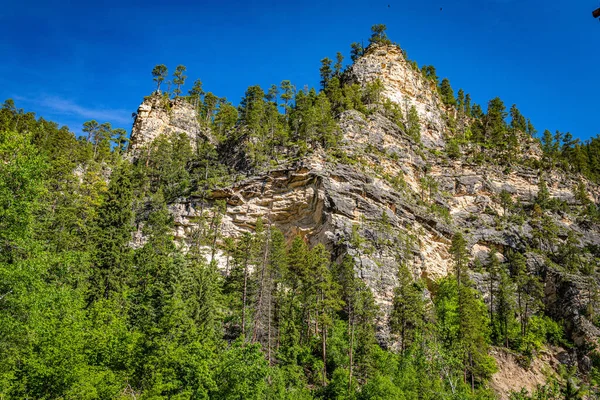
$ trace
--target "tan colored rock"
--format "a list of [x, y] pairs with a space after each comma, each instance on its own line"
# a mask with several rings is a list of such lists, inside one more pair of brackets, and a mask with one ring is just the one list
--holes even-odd
[[545, 348], [540, 353], [531, 363], [528, 367], [523, 366], [524, 359], [520, 361], [518, 357], [512, 353], [504, 349], [498, 348], [494, 348], [490, 354], [496, 359], [498, 370], [492, 377], [490, 385], [499, 396], [499, 400], [509, 400], [511, 391], [520, 391], [523, 387], [530, 395], [535, 391], [538, 385], [543, 386], [547, 381], [547, 375], [556, 376], [556, 370], [560, 363], [556, 355], [565, 350], [558, 348]]
[[394, 45], [372, 45], [367, 50], [365, 54], [350, 67], [349, 72], [351, 79], [362, 85], [372, 82], [378, 79], [382, 82], [384, 88], [383, 95], [400, 106], [404, 115], [407, 115], [409, 109], [414, 105], [420, 118], [422, 131], [421, 136], [424, 145], [433, 148], [444, 148], [443, 134], [446, 128], [444, 107], [434, 83], [424, 78], [420, 71], [415, 69], [405, 58], [402, 50]]
[[155, 91], [151, 96], [146, 97], [138, 109], [132, 130], [129, 148], [129, 151], [134, 154], [161, 135], [169, 135], [173, 133], [184, 133], [190, 140], [191, 144], [194, 148], [199, 140], [208, 140], [213, 143], [214, 141], [208, 131], [199, 124], [196, 111], [193, 105], [181, 98], [171, 99]]

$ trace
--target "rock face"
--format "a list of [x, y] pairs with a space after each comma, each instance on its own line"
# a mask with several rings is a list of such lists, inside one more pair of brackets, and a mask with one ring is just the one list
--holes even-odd
[[383, 84], [384, 90], [382, 95], [401, 106], [402, 111], [406, 116], [411, 106], [415, 107], [421, 121], [422, 129], [421, 133], [423, 144], [428, 147], [439, 148], [444, 147], [444, 133], [446, 126], [447, 115], [434, 83], [423, 77], [422, 73], [407, 61], [402, 50], [394, 45], [386, 45], [382, 46], [369, 47], [364, 55], [349, 69], [348, 73], [350, 80], [365, 85], [379, 79]]
[[203, 140], [214, 141], [208, 130], [200, 126], [196, 117], [196, 111], [193, 106], [182, 98], [172, 99], [166, 97], [156, 92], [145, 98], [138, 109], [132, 130], [129, 150], [134, 154], [146, 145], [151, 143], [154, 139], [161, 135], [169, 135], [173, 133], [182, 133], [188, 136], [193, 147], [197, 145], [198, 140]]
[[[349, 78], [363, 85], [378, 79], [383, 83], [385, 97], [400, 105], [404, 113], [414, 104], [422, 121], [422, 145], [410, 138], [380, 110], [366, 116], [356, 111], [345, 111], [338, 121], [343, 135], [341, 150], [347, 157], [339, 159], [319, 151], [296, 163], [283, 165], [232, 185], [214, 191], [206, 197], [183, 198], [170, 206], [176, 222], [176, 235], [185, 242], [191, 240], [200, 216], [217, 212], [217, 201], [227, 204], [220, 232], [224, 237], [235, 237], [254, 229], [258, 218], [281, 229], [288, 239], [300, 234], [313, 244], [324, 243], [338, 260], [349, 254], [355, 260], [356, 272], [372, 290], [382, 310], [379, 326], [379, 341], [384, 344], [392, 343], [386, 324], [392, 300], [399, 260], [408, 260], [414, 267], [414, 275], [430, 280], [450, 274], [453, 269], [449, 249], [453, 234], [459, 230], [465, 233], [473, 256], [484, 263], [492, 248], [500, 250], [510, 247], [523, 252], [523, 241], [531, 239], [534, 228], [532, 220], [526, 217], [520, 222], [507, 222], [499, 199], [501, 191], [507, 191], [514, 201], [529, 205], [537, 194], [540, 177], [536, 169], [518, 165], [508, 172], [504, 166], [474, 165], [465, 157], [453, 160], [440, 151], [449, 132], [446, 122], [448, 116], [435, 87], [406, 61], [400, 49], [394, 46], [380, 46], [369, 50], [348, 71]], [[542, 271], [546, 277], [547, 308], [556, 316], [568, 319], [569, 332], [578, 343], [595, 343], [600, 331], [580, 312], [592, 301], [583, 295], [591, 283], [560, 274], [531, 254], [528, 258], [530, 270]], [[200, 136], [210, 140], [197, 123], [190, 105], [180, 100], [170, 101], [166, 110], [160, 96], [153, 95], [140, 106], [132, 134], [131, 149], [136, 150], [162, 133], [183, 132], [194, 142]], [[600, 230], [579, 223], [575, 215], [564, 212], [551, 216], [560, 231], [559, 238], [564, 241], [569, 230], [576, 233], [581, 246], [600, 246]], [[579, 178], [555, 171], [544, 176], [551, 195], [577, 208], [573, 190]], [[540, 158], [539, 145], [529, 140], [523, 154], [532, 159]], [[600, 187], [585, 181], [591, 200], [600, 202]], [[217, 257], [217, 261], [225, 263], [226, 259]]]
[[544, 385], [547, 380], [547, 374], [556, 375], [553, 371], [556, 370], [561, 363], [559, 357], [567, 353], [563, 350], [558, 348], [547, 348], [543, 350], [539, 356], [531, 362], [531, 365], [524, 367], [517, 356], [503, 349], [494, 348], [491, 353], [496, 360], [498, 371], [491, 379], [490, 385], [499, 396], [499, 400], [510, 400], [510, 392], [515, 390], [515, 388], [522, 388], [526, 390], [531, 394], [536, 390], [538, 385]]

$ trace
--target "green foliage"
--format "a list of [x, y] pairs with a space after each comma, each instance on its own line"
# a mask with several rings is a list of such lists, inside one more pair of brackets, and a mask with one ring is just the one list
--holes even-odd
[[444, 104], [451, 106], [455, 106], [457, 102], [455, 96], [454, 97], [454, 92], [450, 84], [449, 79], [445, 78], [444, 78], [440, 84], [439, 88], [438, 89], [441, 97]]
[[173, 75], [173, 84], [176, 86], [174, 90], [175, 97], [177, 97], [182, 93], [181, 86], [184, 85], [187, 76], [183, 75], [186, 71], [186, 67], [182, 65], [178, 65]]
[[385, 24], [376, 24], [371, 27], [372, 36], [368, 39], [370, 44], [391, 44], [391, 42], [387, 36], [386, 32], [385, 32], [387, 28]]
[[353, 62], [357, 61], [359, 57], [360, 57], [364, 54], [364, 50], [361, 44], [356, 42], [355, 42], [351, 44], [351, 59]]
[[96, 299], [104, 297], [108, 299], [111, 294], [123, 292], [125, 288], [123, 285], [130, 273], [132, 254], [129, 243], [133, 229], [133, 213], [132, 209], [133, 193], [130, 176], [131, 172], [130, 166], [126, 163], [121, 163], [113, 173], [106, 197], [99, 210], [92, 237], [94, 238], [95, 249], [92, 253], [92, 269], [90, 287], [90, 297]]
[[160, 86], [166, 77], [168, 72], [167, 68], [164, 64], [160, 64], [155, 66], [152, 71], [153, 80], [157, 83], [157, 91], [161, 90], [160, 89]]
[[408, 113], [406, 125], [406, 133], [416, 142], [420, 144], [421, 142], [421, 126], [419, 117], [415, 106], [411, 106]]
[[[296, 88], [287, 79], [265, 91], [260, 86], [249, 86], [238, 107], [205, 90], [197, 79], [183, 100], [194, 106], [200, 126], [218, 142], [200, 140], [192, 144], [185, 134], [162, 136], [138, 151], [132, 163], [123, 157], [127, 146], [126, 131], [93, 121], [86, 122], [79, 140], [68, 130], [18, 109], [8, 100], [0, 110], [0, 359], [0, 398], [53, 398], [378, 399], [492, 399], [486, 384], [496, 367], [488, 352], [490, 343], [510, 348], [529, 358], [546, 344], [567, 345], [561, 324], [544, 315], [542, 272], [530, 270], [524, 255], [507, 249], [503, 265], [495, 256], [487, 266], [488, 306], [470, 278], [468, 240], [460, 233], [454, 235], [450, 249], [455, 275], [433, 282], [412, 277], [412, 254], [419, 242], [417, 237], [394, 237], [391, 214], [383, 213], [379, 221], [354, 228], [330, 253], [323, 244], [309, 246], [306, 237], [287, 238], [275, 228], [270, 214], [247, 225], [253, 228], [239, 238], [224, 237], [227, 205], [215, 190], [234, 182], [236, 173], [268, 169], [315, 152], [350, 164], [356, 162], [342, 146], [338, 121], [344, 112], [353, 109], [367, 116], [380, 112], [420, 145], [421, 122], [414, 105], [403, 114], [398, 104], [382, 98], [383, 84], [376, 80], [363, 87], [346, 81], [340, 52], [333, 61], [324, 57], [320, 70], [322, 90]], [[434, 66], [423, 66], [422, 73], [448, 106], [457, 106], [456, 135], [447, 141], [448, 156], [516, 162], [523, 133], [533, 136], [535, 129], [513, 104], [508, 114], [501, 99], [490, 100], [486, 113], [461, 89], [456, 98], [447, 78], [439, 84]], [[531, 211], [531, 240], [523, 247], [544, 254], [549, 264], [571, 273], [584, 272], [592, 283], [598, 250], [590, 247], [583, 253], [581, 237], [560, 230], [552, 213], [569, 211], [567, 203], [552, 198], [543, 178], [534, 205], [515, 203], [508, 191], [499, 194], [504, 213], [498, 224], [512, 223]], [[383, 316], [358, 262], [365, 253], [375, 256], [386, 246], [398, 251], [398, 279], [389, 316], [390, 334], [398, 339], [397, 348], [383, 349], [378, 341]], [[543, 136], [544, 159], [539, 164], [548, 169], [560, 167], [596, 180], [600, 175], [599, 138], [581, 144], [568, 133]], [[198, 212], [197, 227], [185, 243], [174, 237], [175, 222], [168, 208], [184, 196]], [[421, 209], [442, 216], [451, 230], [449, 210], [434, 201], [440, 196], [436, 181], [425, 173], [421, 181]], [[574, 190], [582, 220], [590, 225], [600, 217], [583, 178]], [[583, 393], [583, 385], [567, 370], [563, 387], [540, 388], [541, 397], [556, 390], [573, 399]], [[593, 304], [597, 296], [592, 284], [581, 310], [592, 320], [597, 320]], [[391, 44], [383, 25], [373, 26], [370, 45]], [[181, 96], [186, 69], [178, 65], [173, 76], [175, 97]], [[158, 64], [151, 72], [158, 92], [167, 75], [167, 67]], [[408, 190], [402, 176], [381, 175], [398, 190]], [[366, 50], [354, 42], [351, 57], [355, 62]], [[160, 98], [167, 112], [173, 102], [167, 92]]]

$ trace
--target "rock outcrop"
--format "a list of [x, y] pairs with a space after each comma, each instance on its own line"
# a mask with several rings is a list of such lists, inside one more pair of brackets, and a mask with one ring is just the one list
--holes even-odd
[[169, 135], [175, 133], [184, 133], [190, 140], [190, 142], [194, 148], [199, 140], [207, 140], [214, 144], [214, 140], [208, 129], [202, 127], [197, 120], [197, 113], [193, 105], [182, 98], [171, 99], [162, 95], [157, 91], [151, 95], [146, 97], [139, 107], [135, 119], [131, 134], [129, 151], [135, 154], [143, 147], [148, 144], [161, 135]]
[[364, 55], [357, 60], [349, 69], [347, 73], [350, 80], [363, 85], [379, 80], [383, 85], [383, 96], [400, 106], [405, 116], [413, 105], [420, 117], [422, 128], [421, 136], [424, 145], [433, 148], [443, 148], [447, 116], [444, 106], [438, 94], [435, 83], [431, 80], [425, 78], [420, 71], [407, 60], [402, 50], [394, 45], [370, 46]]
[[[531, 218], [509, 223], [500, 201], [500, 192], [505, 191], [521, 204], [531, 204], [537, 194], [540, 177], [538, 170], [522, 165], [508, 169], [495, 165], [476, 165], [466, 157], [451, 159], [441, 151], [450, 133], [447, 123], [449, 116], [434, 85], [406, 60], [401, 50], [394, 46], [379, 46], [368, 50], [347, 72], [347, 78], [364, 86], [378, 78], [384, 86], [383, 95], [400, 106], [405, 114], [412, 105], [416, 108], [422, 122], [422, 143], [415, 142], [381, 112], [376, 111], [367, 116], [353, 110], [344, 112], [338, 120], [343, 136], [341, 151], [346, 157], [340, 158], [318, 151], [296, 163], [285, 164], [200, 197], [194, 196], [180, 199], [170, 207], [176, 221], [176, 236], [188, 243], [202, 214], [217, 213], [217, 201], [226, 205], [220, 233], [226, 237], [238, 237], [244, 232], [254, 230], [258, 217], [279, 228], [289, 239], [300, 234], [313, 244], [324, 243], [338, 260], [349, 254], [355, 260], [356, 272], [372, 290], [382, 310], [378, 338], [383, 344], [391, 342], [386, 321], [391, 306], [399, 259], [408, 259], [414, 267], [414, 274], [431, 281], [453, 271], [449, 248], [453, 234], [459, 230], [465, 233], [474, 257], [485, 263], [491, 249], [513, 248], [523, 252], [525, 242], [531, 240], [535, 227]], [[547, 307], [557, 317], [568, 319], [566, 326], [577, 344], [593, 343], [600, 336], [600, 332], [582, 313], [591, 300], [585, 297], [586, 281], [557, 272], [529, 253], [528, 265], [545, 275]], [[152, 95], [141, 104], [132, 133], [131, 149], [135, 151], [159, 135], [172, 132], [184, 132], [194, 144], [199, 139], [212, 140], [196, 121], [193, 107], [182, 100], [164, 100], [160, 95]], [[571, 230], [579, 239], [579, 246], [600, 246], [600, 230], [581, 225], [574, 214], [563, 212], [551, 215], [563, 241]], [[574, 207], [578, 206], [573, 190], [580, 178], [558, 171], [544, 175], [551, 195]], [[523, 154], [528, 158], [540, 159], [539, 145], [532, 140], [524, 140]], [[600, 187], [585, 181], [591, 200], [600, 202]], [[538, 381], [538, 375], [530, 380], [532, 384]]]

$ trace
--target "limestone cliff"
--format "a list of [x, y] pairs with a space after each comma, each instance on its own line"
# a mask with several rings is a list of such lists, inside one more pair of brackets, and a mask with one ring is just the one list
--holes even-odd
[[196, 117], [197, 113], [193, 105], [182, 98], [171, 99], [156, 92], [151, 95], [146, 97], [138, 108], [131, 134], [129, 151], [135, 153], [161, 135], [168, 135], [174, 133], [184, 133], [189, 139], [194, 148], [199, 140], [207, 140], [213, 143], [214, 141], [209, 131], [201, 126]]
[[[362, 85], [379, 79], [384, 86], [383, 95], [400, 106], [404, 112], [414, 105], [422, 122], [422, 144], [415, 142], [379, 108], [367, 116], [357, 111], [345, 111], [338, 119], [343, 138], [341, 148], [342, 158], [317, 150], [300, 161], [280, 165], [234, 184], [214, 190], [207, 196], [190, 196], [170, 205], [176, 221], [176, 235], [186, 242], [198, 227], [198, 217], [204, 212], [212, 213], [217, 200], [225, 200], [226, 209], [221, 231], [223, 236], [235, 237], [253, 229], [259, 216], [281, 229], [288, 238], [300, 234], [313, 244], [324, 243], [338, 260], [348, 254], [355, 260], [356, 272], [372, 290], [382, 310], [379, 326], [379, 340], [386, 345], [393, 345], [386, 323], [391, 305], [399, 259], [409, 260], [414, 267], [413, 273], [430, 281], [449, 274], [452, 268], [449, 251], [452, 235], [459, 230], [465, 233], [474, 259], [485, 260], [491, 248], [523, 250], [523, 241], [531, 239], [535, 223], [529, 218], [509, 223], [499, 218], [505, 213], [499, 199], [502, 191], [508, 192], [514, 201], [529, 205], [537, 194], [540, 175], [536, 168], [519, 165], [509, 169], [495, 165], [475, 164], [467, 155], [452, 160], [442, 150], [451, 134], [447, 122], [451, 111], [445, 108], [435, 86], [408, 63], [401, 50], [394, 46], [374, 46], [347, 70], [347, 78]], [[593, 301], [584, 295], [590, 281], [561, 273], [534, 254], [528, 254], [528, 268], [542, 273], [545, 279], [547, 309], [556, 316], [566, 320], [567, 331], [578, 344], [597, 342], [600, 332], [581, 312]], [[167, 108], [161, 96], [155, 95], [146, 99], [140, 106], [133, 130], [131, 147], [134, 151], [162, 133], [182, 131], [194, 142], [200, 137], [210, 140], [189, 112], [191, 106], [181, 100], [169, 100]], [[574, 213], [562, 212], [551, 216], [559, 230], [559, 240], [565, 240], [569, 231], [576, 232], [579, 246], [600, 246], [600, 229], [581, 222]], [[544, 176], [552, 196], [575, 208], [579, 206], [572, 190], [581, 178], [556, 171]], [[540, 147], [532, 140], [522, 140], [524, 157], [539, 158]], [[591, 201], [600, 202], [600, 187], [584, 180]]]
[[405, 115], [413, 105], [416, 109], [422, 124], [422, 140], [425, 146], [435, 148], [440, 148], [444, 146], [444, 133], [447, 128], [446, 123], [447, 115], [434, 83], [423, 76], [420, 71], [411, 65], [400, 48], [394, 45], [369, 47], [364, 55], [357, 60], [348, 70], [349, 80], [365, 85], [379, 79], [384, 87], [383, 96], [398, 104]]

